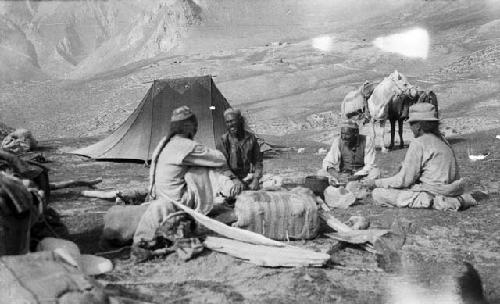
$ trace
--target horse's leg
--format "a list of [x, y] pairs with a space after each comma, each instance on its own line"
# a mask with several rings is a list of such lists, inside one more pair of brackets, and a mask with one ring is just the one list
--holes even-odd
[[390, 126], [391, 138], [391, 142], [389, 148], [389, 150], [392, 150], [394, 148], [395, 134], [395, 123], [396, 121], [392, 119], [390, 119]]
[[370, 128], [368, 130], [371, 132], [367, 135], [373, 138], [373, 142], [376, 148], [376, 146], [377, 136], [375, 126], [375, 122], [374, 120], [370, 120], [369, 125]]
[[400, 140], [399, 144], [400, 148], [402, 148], [404, 147], [403, 134], [403, 120], [401, 119], [399, 120], [398, 121], [398, 126], [399, 142]]
[[381, 134], [380, 133], [380, 138], [381, 144], [380, 142], [381, 152], [383, 153], [387, 153], [388, 151], [386, 147], [385, 146], [385, 120], [381, 120], [380, 122], [380, 126], [379, 131]]
[[403, 133], [403, 121], [404, 123], [403, 119], [399, 119], [398, 122], [398, 130], [400, 141], [400, 147], [401, 149], [404, 148]]
[[371, 134], [368, 135], [373, 138], [373, 142], [375, 146], [376, 147], [380, 146], [383, 152], [384, 146], [385, 145], [378, 145], [378, 142], [380, 138], [380, 131], [379, 133], [380, 128], [377, 124], [377, 121], [371, 120], [370, 123], [371, 129], [370, 127]]

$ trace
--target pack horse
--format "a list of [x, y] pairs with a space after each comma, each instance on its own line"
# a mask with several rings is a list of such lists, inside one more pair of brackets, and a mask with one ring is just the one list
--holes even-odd
[[[395, 127], [396, 120], [398, 123], [398, 131], [400, 139], [400, 146], [403, 146], [403, 123], [408, 117], [409, 108], [412, 103], [418, 99], [418, 93], [415, 87], [410, 84], [405, 76], [397, 71], [394, 71], [373, 89], [369, 89], [373, 87], [367, 82], [357, 90], [347, 94], [343, 101], [341, 106], [342, 116], [348, 118], [353, 118], [356, 116], [360, 119], [370, 120], [371, 126], [371, 130], [376, 143], [381, 147], [382, 152], [386, 152], [384, 133], [386, 119], [391, 122], [391, 140], [390, 149], [394, 147]], [[375, 126], [377, 121], [380, 127]], [[380, 141], [379, 145], [376, 140]]]

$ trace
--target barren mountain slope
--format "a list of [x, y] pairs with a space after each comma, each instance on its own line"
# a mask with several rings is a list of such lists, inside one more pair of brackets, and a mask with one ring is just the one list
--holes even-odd
[[[82, 80], [63, 81], [53, 80], [1, 84], [1, 100], [4, 111], [13, 115], [4, 115], [7, 124], [32, 128], [37, 136], [48, 137], [97, 135], [115, 128], [133, 111], [153, 79], [208, 74], [216, 76], [215, 81], [232, 104], [245, 110], [258, 132], [280, 134], [310, 130], [312, 138], [328, 142], [336, 125], [339, 105], [346, 93], [360, 85], [364, 80], [379, 81], [395, 69], [408, 76], [410, 82], [425, 89], [434, 89], [438, 96], [445, 122], [461, 132], [471, 132], [470, 127], [488, 129], [498, 123], [498, 93], [500, 89], [498, 62], [499, 34], [497, 27], [500, 6], [493, 1], [387, 1], [387, 5], [377, 9], [368, 1], [354, 1], [354, 9], [328, 1], [298, 1], [294, 2], [277, 1], [257, 2], [253, 11], [251, 2], [198, 1], [199, 5], [182, 1], [146, 1], [142, 9], [122, 31], [109, 25], [105, 27], [107, 40], [72, 67], [72, 75], [91, 75]], [[377, 49], [372, 42], [378, 37], [400, 32], [417, 26], [427, 30], [431, 39], [427, 59], [411, 58]], [[122, 66], [119, 62], [132, 62], [155, 54], [152, 42], [171, 41], [171, 27], [161, 31], [163, 21], [170, 20], [170, 11], [175, 24], [196, 23], [185, 34], [187, 39], [177, 36], [181, 44], [169, 52], [159, 52], [157, 57]], [[453, 119], [456, 111], [469, 112], [469, 107], [478, 102], [487, 102], [490, 110], [480, 117], [484, 124], [463, 127], [461, 120]], [[114, 26], [135, 7], [126, 2], [120, 7], [119, 14], [109, 8], [116, 2], [77, 2], [77, 7], [91, 4], [105, 6]], [[41, 2], [37, 11], [40, 20], [63, 8], [50, 2]], [[329, 43], [327, 49], [318, 48], [317, 41], [326, 38]], [[179, 12], [197, 12], [185, 18]], [[37, 57], [40, 67], [48, 63]], [[236, 4], [241, 4], [244, 9], [238, 10]], [[137, 44], [132, 43], [126, 39], [137, 40]], [[116, 50], [118, 44], [126, 49]], [[141, 29], [135, 35], [133, 29]], [[92, 74], [103, 70], [107, 72]]]
[[[23, 45], [9, 45], [5, 37], [0, 43], [3, 49], [8, 48], [13, 52], [37, 61], [34, 68], [57, 78], [75, 77], [79, 75], [99, 72], [143, 59], [150, 58], [170, 50], [177, 45], [189, 26], [199, 21], [199, 7], [190, 0], [162, 0], [122, 1], [113, 0], [109, 1], [5, 1], [0, 7], [0, 17], [15, 26], [20, 35], [24, 36], [24, 44], [30, 45], [31, 49], [27, 50]], [[34, 78], [28, 71], [21, 73], [13, 73], [5, 68], [0, 80], [28, 80]], [[2, 55], [0, 63], [8, 67], [20, 64]]]

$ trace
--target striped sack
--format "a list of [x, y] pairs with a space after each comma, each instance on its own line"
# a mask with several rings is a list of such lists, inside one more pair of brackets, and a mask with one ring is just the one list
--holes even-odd
[[318, 210], [315, 199], [312, 195], [305, 193], [299, 193], [291, 191], [245, 191], [237, 197], [234, 210], [238, 220], [233, 226], [252, 231], [258, 233], [275, 240], [300, 239], [311, 239], [317, 236], [319, 228], [319, 219]]

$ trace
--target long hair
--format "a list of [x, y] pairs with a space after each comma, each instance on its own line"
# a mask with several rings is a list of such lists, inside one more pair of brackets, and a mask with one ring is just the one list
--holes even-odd
[[150, 181], [149, 185], [148, 190], [150, 197], [154, 199], [155, 197], [153, 190], [155, 182], [155, 178], [156, 166], [160, 155], [162, 151], [169, 142], [175, 135], [182, 134], [186, 135], [190, 137], [194, 136], [194, 134], [186, 134], [186, 124], [197, 124], [197, 119], [195, 115], [193, 115], [188, 118], [184, 120], [178, 121], [171, 121], [168, 135], [163, 138], [159, 143], [153, 152], [152, 156], [152, 160], [151, 164], [149, 178], [150, 176]]

